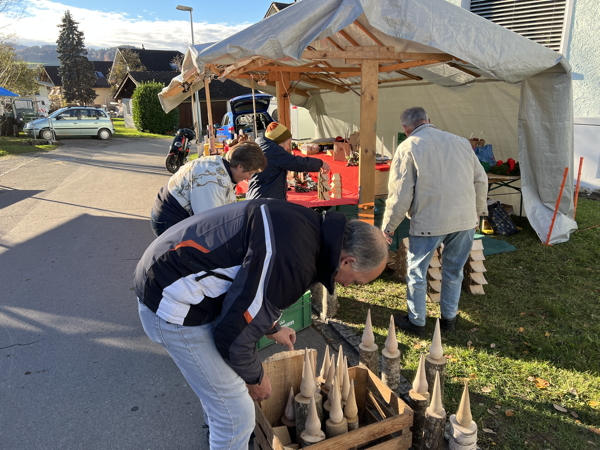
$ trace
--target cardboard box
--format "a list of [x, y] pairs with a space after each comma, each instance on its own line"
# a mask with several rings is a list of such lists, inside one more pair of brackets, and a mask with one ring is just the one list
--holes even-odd
[[[408, 450], [412, 444], [412, 434], [409, 430], [413, 423], [413, 411], [373, 373], [363, 366], [349, 368], [349, 378], [355, 381], [355, 391], [360, 425], [358, 429], [310, 446], [315, 450], [349, 450], [357, 447], [374, 446], [382, 442], [386, 449]], [[259, 403], [255, 402], [256, 421], [254, 445], [255, 450], [271, 450], [282, 449], [283, 445], [272, 428], [280, 425], [279, 421], [285, 410], [290, 387], [294, 387], [294, 392], [298, 392], [300, 387], [304, 355], [304, 349], [290, 352], [281, 352], [267, 359], [263, 364], [263, 368], [271, 380], [272, 394], [269, 399]], [[313, 361], [316, 360], [316, 351], [311, 349]]]
[[341, 161], [346, 162], [348, 157], [351, 153], [351, 148], [349, 143], [339, 142], [334, 142], [334, 147], [332, 152], [334, 161]]

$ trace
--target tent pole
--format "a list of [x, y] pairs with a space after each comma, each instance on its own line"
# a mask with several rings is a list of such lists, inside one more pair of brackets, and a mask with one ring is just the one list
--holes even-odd
[[278, 122], [283, 125], [291, 131], [290, 114], [290, 101], [288, 91], [290, 88], [290, 76], [289, 72], [278, 72], [279, 77], [276, 82], [276, 89], [278, 113]]
[[573, 220], [575, 220], [576, 216], [577, 207], [578, 201], [578, 197], [580, 189], [580, 182], [584, 157], [580, 157], [580, 161], [578, 174], [575, 192], [574, 197], [574, 205]]
[[[214, 131], [213, 122], [211, 101], [210, 94], [210, 89], [209, 87], [210, 81], [209, 77], [204, 79], [205, 88], [205, 92], [207, 105], [208, 121], [209, 148], [209, 155], [213, 154], [215, 145]], [[207, 156], [206, 153], [205, 151], [205, 156]]]
[[253, 123], [254, 126], [253, 130], [254, 140], [255, 142], [258, 136], [257, 129], [257, 127], [256, 108], [255, 95], [255, 81], [253, 77], [252, 80], [252, 90], [253, 110]]
[[359, 207], [358, 216], [361, 221], [374, 224], [375, 173], [376, 135], [376, 131], [378, 96], [378, 60], [363, 60], [361, 67], [361, 93], [360, 116], [360, 141], [359, 164]]
[[566, 167], [564, 171], [563, 180], [561, 184], [560, 189], [555, 208], [552, 220], [550, 226], [545, 245], [550, 245], [550, 240], [553, 228], [557, 214], [561, 201], [565, 185], [569, 167]]

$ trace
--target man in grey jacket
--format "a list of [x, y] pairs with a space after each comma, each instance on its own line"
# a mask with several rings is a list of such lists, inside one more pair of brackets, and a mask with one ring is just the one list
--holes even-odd
[[408, 315], [396, 319], [396, 325], [405, 331], [422, 336], [425, 330], [426, 309], [427, 271], [434, 251], [443, 243], [442, 262], [442, 287], [440, 301], [441, 314], [440, 325], [443, 330], [454, 331], [456, 324], [464, 266], [471, 250], [475, 231], [480, 216], [487, 215], [487, 176], [471, 147], [467, 139], [437, 129], [430, 122], [424, 109], [417, 106], [402, 112], [401, 123], [408, 137], [398, 148], [393, 160], [388, 187], [389, 194], [381, 229], [390, 243], [395, 230], [407, 214], [411, 218], [407, 267], [407, 303]]

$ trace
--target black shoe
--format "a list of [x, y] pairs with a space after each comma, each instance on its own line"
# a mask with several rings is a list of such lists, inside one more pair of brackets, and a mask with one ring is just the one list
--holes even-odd
[[394, 316], [395, 325], [402, 330], [409, 333], [414, 334], [420, 337], [423, 337], [425, 333], [425, 326], [418, 326], [413, 324], [409, 319], [408, 315], [402, 316], [399, 313]]
[[457, 322], [459, 317], [457, 314], [455, 317], [451, 319], [447, 319], [443, 317], [440, 318], [440, 326], [441, 330], [450, 332], [455, 331]]

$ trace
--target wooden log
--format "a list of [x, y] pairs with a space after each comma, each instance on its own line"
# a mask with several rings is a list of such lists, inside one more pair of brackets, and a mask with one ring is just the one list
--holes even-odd
[[397, 392], [400, 384], [400, 353], [398, 350], [397, 355], [392, 355], [384, 348], [382, 351], [382, 361], [383, 363], [382, 368], [381, 379], [392, 391]]
[[444, 446], [444, 435], [446, 419], [446, 414], [439, 415], [433, 412], [428, 408], [425, 414], [425, 420], [422, 444], [422, 449], [431, 450], [443, 450]]
[[445, 368], [447, 364], [447, 360], [443, 355], [440, 359], [436, 360], [431, 357], [431, 355], [427, 355], [425, 359], [425, 365], [426, 377], [428, 385], [428, 391], [430, 395], [432, 395], [436, 373], [440, 373], [440, 385], [442, 397], [443, 399], [444, 390]]
[[325, 423], [326, 429], [326, 437], [329, 439], [348, 432], [348, 424], [346, 418], [342, 417], [342, 420], [338, 423], [334, 423], [331, 419], [327, 419]]
[[362, 343], [359, 346], [359, 362], [364, 365], [370, 370], [377, 375], [379, 374], [379, 354], [377, 350], [377, 346], [375, 344], [375, 350], [373, 351], [366, 347], [365, 348]]
[[466, 427], [458, 423], [456, 415], [451, 415], [449, 421], [449, 446], [450, 450], [477, 450], [477, 424], [473, 421]]
[[[294, 399], [296, 422], [296, 435], [300, 436], [303, 431], [304, 431], [310, 408], [310, 399], [305, 397], [301, 394], [297, 394]], [[323, 420], [323, 403], [321, 394], [315, 392], [314, 397], [318, 416], [321, 421]]]
[[421, 394], [412, 389], [409, 392], [409, 407], [414, 411], [413, 424], [411, 428], [413, 437], [412, 440], [412, 445], [413, 449], [421, 449], [422, 447], [423, 436], [425, 420], [425, 413], [430, 401], [430, 394], [428, 393]]
[[359, 425], [359, 417], [357, 416], [355, 417], [350, 419], [346, 418], [346, 419], [348, 426], [348, 431], [352, 431], [358, 429]]
[[325, 433], [321, 431], [319, 435], [317, 436], [310, 436], [305, 433], [300, 435], [300, 440], [301, 448], [305, 448], [312, 445], [319, 443], [325, 440], [327, 438], [326, 437]]
[[316, 283], [310, 287], [312, 302], [320, 304], [321, 310], [320, 318], [323, 320], [334, 317], [339, 309], [339, 302], [337, 296], [337, 291], [334, 290], [334, 294], [329, 294], [326, 288], [320, 283]]

